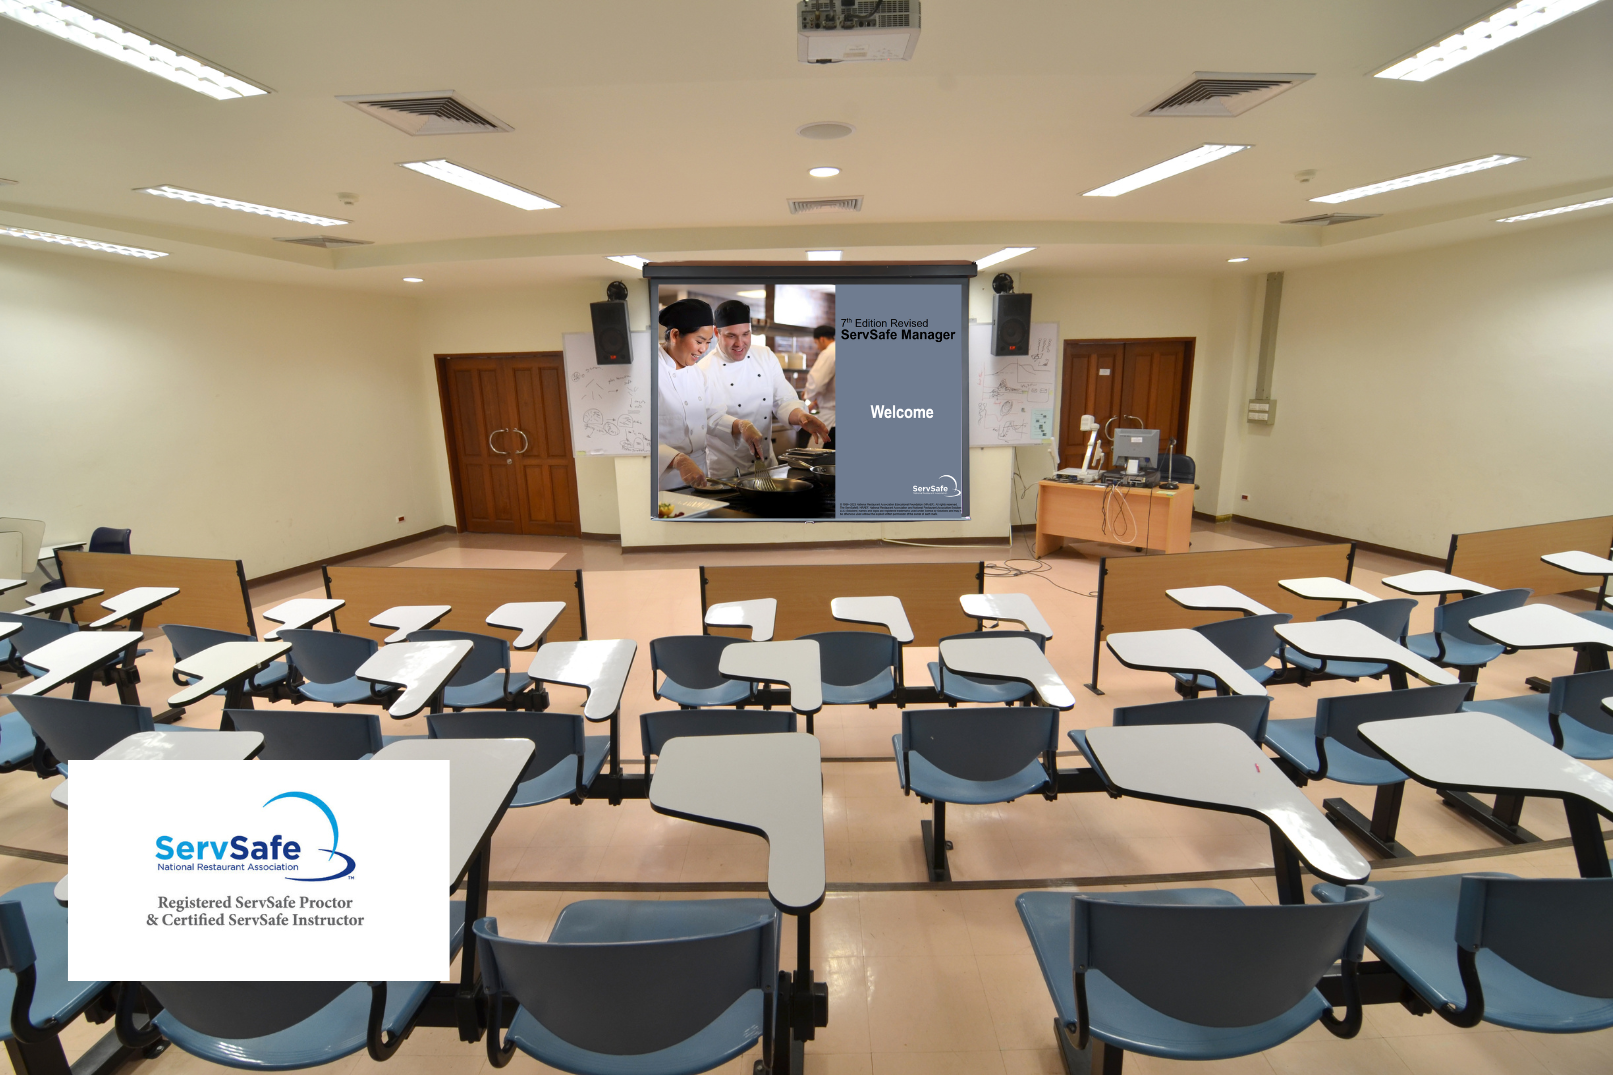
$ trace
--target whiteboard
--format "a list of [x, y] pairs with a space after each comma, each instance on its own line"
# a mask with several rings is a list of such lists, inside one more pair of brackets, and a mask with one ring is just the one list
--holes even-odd
[[1054, 387], [1057, 358], [1057, 323], [1032, 323], [1029, 347], [1026, 356], [991, 356], [991, 323], [969, 325], [970, 441], [971, 446], [1040, 444], [1044, 438], [1055, 437]]
[[649, 333], [641, 331], [630, 333], [631, 365], [597, 365], [592, 333], [567, 333], [563, 335], [563, 354], [573, 449], [593, 455], [648, 455], [653, 445], [649, 425]]

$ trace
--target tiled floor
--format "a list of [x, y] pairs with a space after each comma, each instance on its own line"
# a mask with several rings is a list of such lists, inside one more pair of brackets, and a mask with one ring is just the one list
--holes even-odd
[[[824, 770], [829, 896], [814, 917], [814, 964], [830, 986], [831, 1023], [807, 1049], [808, 1071], [831, 1073], [1058, 1072], [1050, 1004], [1012, 903], [1021, 886], [946, 891], [925, 885], [918, 825], [929, 809], [901, 795], [889, 757], [897, 711], [831, 706], [816, 721], [826, 758]], [[1097, 794], [948, 810], [953, 872], [958, 881], [1023, 881], [1025, 886], [1156, 887], [1146, 878], [1225, 870], [1244, 875], [1210, 882], [1251, 902], [1275, 900], [1269, 843], [1263, 825], [1235, 816]], [[494, 880], [490, 906], [506, 934], [543, 937], [561, 906], [590, 893], [550, 886], [630, 881], [663, 887], [624, 895], [652, 899], [731, 894], [766, 880], [766, 846], [754, 836], [658, 816], [642, 802], [559, 804], [510, 812], [494, 837]], [[700, 630], [696, 567], [702, 563], [900, 562], [1000, 559], [1007, 549], [902, 546], [625, 553], [614, 543], [449, 534], [366, 557], [360, 563], [429, 566], [583, 568], [592, 638], [635, 638], [641, 650], [623, 701], [622, 757], [637, 758], [636, 714], [654, 706], [644, 650], [652, 637]], [[1601, 1073], [1613, 1067], [1613, 1033], [1557, 1037], [1516, 1033], [1485, 1025], [1467, 1032], [1387, 1006], [1371, 1008], [1360, 1038], [1340, 1042], [1318, 1027], [1266, 1054], [1193, 1068], [1204, 1073], [1499, 1072]], [[988, 578], [987, 590], [1029, 592], [1056, 631], [1046, 652], [1068, 684], [1089, 679], [1098, 556], [1121, 551], [1084, 545], [1054, 556], [1042, 577]], [[65, 855], [67, 814], [48, 803], [50, 783], [16, 772], [0, 780], [0, 890], [62, 876], [65, 866], [15, 854], [17, 849]], [[1406, 793], [1400, 839], [1420, 855], [1494, 851], [1498, 842], [1445, 808], [1430, 790], [1412, 784]], [[1126, 670], [1104, 654], [1101, 698], [1081, 689], [1064, 728], [1107, 724], [1111, 707], [1174, 698], [1167, 676]], [[423, 1029], [387, 1065], [392, 1072], [477, 1072], [487, 1066], [482, 1048], [461, 1045], [448, 1030]], [[1574, 875], [1572, 851], [1556, 848], [1374, 872], [1377, 879], [1482, 869], [1536, 876]], [[1570, 672], [1571, 651], [1539, 651], [1500, 658], [1479, 679], [1480, 698], [1521, 694], [1523, 677]], [[1273, 719], [1309, 716], [1319, 695], [1385, 689], [1380, 683], [1274, 687]], [[1194, 551], [1299, 542], [1254, 528], [1224, 524], [1195, 531]], [[168, 648], [160, 640], [142, 664], [142, 697], [159, 709], [170, 691]], [[316, 573], [253, 587], [252, 600], [259, 611], [292, 596], [321, 594]], [[1380, 577], [1422, 565], [1361, 552], [1354, 582], [1386, 596]], [[1522, 823], [1547, 840], [1568, 835], [1560, 806], [1531, 799]], [[1370, 814], [1373, 791], [1324, 781], [1304, 789], [1313, 800], [1342, 795]], [[172, 1049], [144, 1067], [165, 1075], [208, 1066]], [[64, 1037], [73, 1056], [106, 1030], [79, 1022]], [[934, 650], [907, 654], [909, 680], [923, 683]], [[1188, 1067], [1133, 1055], [1126, 1070], [1141, 1073]], [[217, 727], [217, 704], [193, 708], [184, 723]], [[580, 692], [552, 687], [558, 708], [580, 704]], [[1422, 601], [1412, 630], [1428, 631], [1433, 601]], [[418, 719], [388, 723], [388, 733], [424, 733]], [[356, 1056], [332, 1066], [340, 1071], [371, 1064]], [[541, 1067], [519, 1056], [509, 1070], [522, 1072]], [[749, 1073], [751, 1056], [723, 1069]]]

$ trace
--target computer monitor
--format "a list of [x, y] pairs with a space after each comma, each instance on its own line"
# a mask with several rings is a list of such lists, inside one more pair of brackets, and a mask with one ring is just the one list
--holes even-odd
[[1129, 459], [1137, 458], [1140, 467], [1155, 467], [1159, 458], [1159, 431], [1155, 429], [1132, 429], [1127, 428], [1114, 430], [1112, 456], [1115, 467], [1124, 467]]

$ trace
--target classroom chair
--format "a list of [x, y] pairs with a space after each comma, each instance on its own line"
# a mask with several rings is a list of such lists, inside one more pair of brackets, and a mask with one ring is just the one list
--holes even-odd
[[[947, 669], [939, 660], [926, 665], [937, 694], [946, 700], [949, 706], [955, 708], [958, 702], [981, 703], [991, 705], [1009, 705], [1018, 700], [1028, 707], [1034, 694], [1032, 686], [1020, 680], [964, 674]], [[948, 636], [940, 640], [987, 638], [999, 639], [1017, 637], [1029, 638], [1045, 652], [1046, 638], [1034, 632], [994, 630], [969, 632]]]
[[953, 847], [946, 837], [946, 803], [979, 805], [1005, 802], [1056, 786], [1058, 710], [1041, 707], [995, 707], [990, 708], [911, 710], [902, 713], [902, 731], [892, 738], [900, 784], [904, 794], [918, 794], [922, 801], [933, 802], [933, 821], [920, 822], [930, 881], [951, 881], [947, 852]]
[[1157, 466], [1161, 480], [1171, 480], [1183, 485], [1192, 485], [1196, 490], [1196, 464], [1192, 457], [1184, 454], [1162, 453], [1159, 457]]
[[[1517, 1030], [1547, 1033], [1578, 1033], [1613, 1027], [1613, 878], [1522, 879], [1501, 872], [1408, 879], [1375, 884], [1382, 896], [1366, 925], [1366, 943], [1416, 993], [1415, 997], [1456, 1027], [1472, 1027], [1482, 1021]], [[1312, 892], [1325, 903], [1338, 903], [1345, 895], [1337, 885], [1318, 884]]]
[[[132, 530], [103, 527], [99, 527], [94, 530], [85, 550], [90, 552], [120, 554], [131, 554], [130, 537]], [[41, 592], [63, 588], [65, 584], [64, 580], [55, 577], [40, 586]]]
[[[20, 623], [23, 629], [12, 634], [4, 641], [11, 646], [11, 659], [0, 666], [21, 675], [36, 677], [42, 673], [42, 669], [28, 663], [26, 659], [27, 654], [53, 641], [79, 630], [79, 625], [68, 620], [53, 620], [43, 616], [12, 613], [0, 613], [0, 622]], [[96, 670], [102, 684], [111, 685], [123, 660], [123, 653], [118, 653], [109, 658]], [[138, 648], [135, 653], [136, 658], [151, 653], [150, 649]]]
[[[132, 734], [156, 730], [149, 707], [48, 696], [14, 696], [10, 699], [45, 749], [36, 756], [36, 770], [40, 776], [67, 775], [70, 762], [81, 760], [92, 760]], [[202, 733], [208, 730], [178, 726], [166, 726], [163, 730], [179, 733]]]
[[70, 1069], [58, 1037], [62, 1029], [93, 1005], [103, 1006], [98, 1018], [105, 1019], [109, 982], [73, 982], [67, 976], [68, 911], [54, 896], [54, 883], [22, 885], [0, 896], [0, 1012], [6, 1017], [0, 1023], [0, 1041], [4, 1042], [14, 1066], [40, 1072], [65, 1072]]
[[514, 709], [520, 705], [519, 696], [532, 681], [525, 676], [511, 676], [511, 653], [509, 642], [503, 638], [450, 630], [420, 630], [410, 634], [407, 641], [470, 641], [474, 647], [445, 687], [443, 697], [444, 706], [457, 712], [469, 708], [491, 708]]
[[1461, 707], [1465, 711], [1484, 712], [1499, 716], [1579, 760], [1602, 760], [1613, 758], [1613, 717], [1602, 708], [1601, 700], [1613, 696], [1613, 671], [1603, 670], [1553, 677], [1548, 694], [1531, 693], [1521, 696], [1468, 702]]
[[819, 643], [822, 694], [824, 705], [851, 705], [866, 704], [872, 709], [882, 702], [899, 701], [898, 687], [901, 677], [901, 648], [896, 639], [889, 634], [869, 631], [832, 631], [799, 636]]
[[[127, 1047], [146, 1049], [165, 1039], [194, 1056], [216, 1064], [251, 1070], [290, 1070], [323, 1065], [366, 1049], [373, 1060], [384, 1061], [394, 1054], [409, 1033], [435, 982], [252, 982], [209, 981], [126, 983], [117, 1011], [115, 1027], [119, 1041]], [[459, 952], [464, 935], [464, 901], [450, 901], [449, 960]], [[159, 1002], [163, 1009], [142, 1029], [133, 1025], [135, 996], [143, 989]]]
[[1504, 652], [1505, 647], [1471, 627], [1468, 622], [1475, 617], [1523, 606], [1532, 594], [1529, 588], [1515, 588], [1476, 595], [1435, 607], [1432, 633], [1409, 636], [1405, 644], [1411, 651], [1439, 665], [1457, 669], [1461, 682], [1476, 682], [1479, 669]]
[[[1197, 698], [1113, 708], [1112, 726], [1164, 725], [1222, 723], [1235, 727], [1249, 736], [1257, 745], [1265, 742], [1271, 696], [1248, 696], [1228, 695]], [[1075, 729], [1066, 733], [1090, 765], [1101, 772], [1101, 768], [1088, 748], [1086, 729]]]
[[1578, 615], [1592, 622], [1609, 629], [1613, 629], [1613, 609], [1581, 611]]
[[[494, 917], [473, 924], [490, 1016], [486, 1045], [488, 1061], [496, 1068], [507, 1065], [517, 1049], [553, 1068], [584, 1075], [690, 1075], [720, 1066], [761, 1042], [764, 1056], [770, 1059], [790, 1016], [774, 1007], [779, 974], [779, 913], [766, 898], [675, 901], [584, 900], [565, 906], [544, 943], [501, 937]], [[498, 1028], [511, 1001], [515, 1010], [503, 1035]]]
[[641, 741], [644, 753], [644, 770], [648, 778], [651, 774], [651, 758], [659, 755], [666, 742], [676, 737], [742, 734], [757, 734], [795, 732], [797, 728], [796, 714], [791, 710], [680, 709], [645, 713], [640, 716]]
[[721, 652], [728, 646], [745, 640], [725, 636], [685, 635], [652, 639], [650, 646], [653, 696], [658, 700], [665, 698], [685, 708], [741, 705], [754, 699], [754, 685], [748, 681], [728, 678], [718, 671]]
[[[1206, 637], [1233, 660], [1261, 685], [1267, 682], [1278, 672], [1266, 663], [1280, 649], [1280, 641], [1273, 628], [1291, 621], [1293, 615], [1285, 613], [1268, 613], [1203, 624], [1192, 629]], [[1217, 690], [1216, 680], [1210, 676], [1173, 672], [1177, 693], [1186, 698], [1196, 698], [1201, 690]]]
[[[227, 642], [254, 642], [259, 640], [250, 635], [197, 626], [170, 623], [162, 625], [161, 629], [171, 644], [174, 662], [177, 663], [216, 645]], [[253, 677], [250, 686], [252, 694], [267, 697], [279, 696], [290, 697], [289, 688], [283, 691], [275, 690], [285, 685], [289, 675], [289, 667], [286, 661], [276, 661]], [[170, 676], [176, 685], [187, 686], [197, 678], [174, 671]], [[221, 697], [227, 693], [227, 688], [221, 688], [213, 694]]]
[[1407, 774], [1359, 737], [1359, 726], [1368, 722], [1458, 712], [1474, 690], [1472, 684], [1460, 683], [1318, 698], [1314, 717], [1271, 721], [1266, 728], [1266, 744], [1278, 755], [1278, 764], [1299, 787], [1312, 780], [1327, 779], [1360, 786], [1378, 787], [1371, 819], [1365, 818], [1343, 798], [1324, 799], [1324, 811], [1340, 826], [1358, 837], [1384, 858], [1411, 855], [1395, 838]]
[[[1364, 602], [1317, 616], [1317, 621], [1350, 620], [1362, 623], [1398, 644], [1404, 644], [1408, 629], [1410, 616], [1417, 602], [1410, 598], [1398, 598], [1372, 602]], [[1363, 678], [1376, 678], [1390, 671], [1387, 664], [1372, 662], [1329, 661], [1308, 656], [1284, 644], [1279, 654], [1282, 664], [1300, 668], [1300, 682], [1304, 685], [1317, 678], [1336, 678], [1354, 681]]]
[[480, 711], [476, 712], [430, 714], [427, 719], [429, 738], [450, 739], [526, 738], [536, 746], [520, 776], [510, 807], [538, 806], [565, 797], [579, 805], [609, 756], [610, 736], [585, 736], [585, 718], [579, 714]]
[[[1246, 906], [1232, 893], [1212, 888], [1097, 893], [1023, 892], [1015, 901], [1056, 1009], [1055, 1030], [1067, 1070], [1120, 1075], [1126, 1051], [1173, 1060], [1216, 1060], [1246, 1055], [1273, 1048], [1319, 1021], [1336, 1037], [1352, 1038], [1363, 1020], [1356, 983], [1370, 905], [1380, 897], [1370, 887], [1350, 886], [1335, 904]], [[1348, 1003], [1343, 1019], [1335, 1016], [1317, 986], [1339, 960]]]
[[425, 738], [421, 736], [383, 736], [378, 713], [358, 710], [319, 711], [300, 709], [293, 710], [262, 710], [226, 709], [222, 715], [220, 731], [256, 731], [264, 736], [264, 745], [257, 756], [259, 760], [361, 760], [369, 757], [386, 745], [399, 740]]
[[294, 688], [299, 698], [333, 705], [358, 704], [385, 705], [394, 691], [357, 678], [354, 673], [371, 656], [379, 650], [379, 643], [364, 636], [306, 629], [280, 629], [279, 638], [292, 644], [289, 661], [295, 683]]

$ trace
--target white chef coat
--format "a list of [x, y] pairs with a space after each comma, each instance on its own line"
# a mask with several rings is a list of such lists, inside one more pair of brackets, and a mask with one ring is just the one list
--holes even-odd
[[835, 427], [836, 400], [835, 385], [835, 345], [832, 341], [829, 346], [819, 353], [809, 374], [806, 387], [806, 398], [818, 404], [818, 417], [831, 429]]
[[700, 363], [680, 369], [663, 345], [658, 350], [658, 488], [664, 490], [682, 487], [687, 484], [680, 472], [671, 463], [678, 453], [686, 454], [710, 476], [711, 470], [708, 460], [708, 440], [712, 431], [720, 426], [725, 418], [726, 400]]
[[750, 421], [761, 434], [767, 453], [766, 466], [778, 465], [770, 436], [774, 422], [786, 422], [793, 411], [804, 407], [773, 352], [765, 345], [753, 343], [745, 357], [731, 362], [719, 348], [701, 359], [698, 365], [706, 369], [707, 378], [725, 396], [728, 421], [710, 433], [706, 446], [707, 456], [719, 477], [730, 477], [742, 470], [750, 471], [756, 458], [743, 438], [731, 434], [733, 419]]

